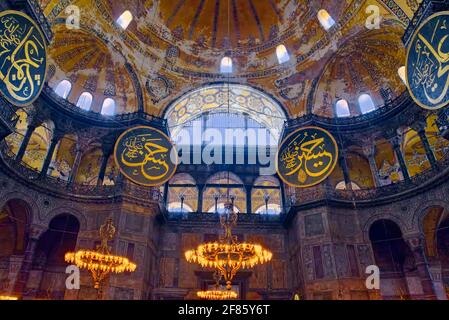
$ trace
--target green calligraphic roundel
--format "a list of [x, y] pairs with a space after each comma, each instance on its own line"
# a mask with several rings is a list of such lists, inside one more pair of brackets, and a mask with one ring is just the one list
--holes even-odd
[[431, 16], [422, 23], [413, 35], [407, 51], [406, 68], [406, 80], [408, 89], [413, 100], [420, 106], [424, 108], [434, 110], [447, 106], [449, 103], [449, 11], [442, 11]]
[[303, 127], [288, 135], [282, 142], [276, 156], [276, 169], [281, 179], [286, 183], [291, 186], [303, 188], [312, 186], [320, 183], [330, 175], [336, 166], [338, 159], [338, 146], [333, 136], [327, 131], [318, 127]]
[[39, 28], [31, 18], [21, 12], [20, 11], [7, 11], [0, 12], [0, 94], [7, 100], [14, 105], [19, 106], [26, 106], [31, 104], [39, 95], [44, 85], [47, 66], [47, 52], [45, 39]]
[[176, 170], [178, 161], [177, 152], [169, 137], [162, 132], [154, 128], [147, 126], [137, 126], [126, 131], [119, 137], [115, 145], [114, 154], [115, 163], [119, 168], [122, 174], [130, 180], [137, 184], [145, 186], [158, 186], [163, 184], [169, 180], [174, 174]]

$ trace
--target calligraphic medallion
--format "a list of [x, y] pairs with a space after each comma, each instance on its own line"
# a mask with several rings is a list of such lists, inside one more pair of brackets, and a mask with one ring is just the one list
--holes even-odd
[[45, 39], [39, 28], [33, 20], [22, 12], [7, 10], [0, 13], [0, 92], [11, 104], [18, 106], [28, 106], [38, 97], [44, 85], [47, 65], [47, 52]]
[[449, 11], [444, 11], [435, 14], [426, 19], [416, 31], [413, 36], [407, 51], [406, 68], [406, 77], [407, 87], [413, 100], [422, 108], [435, 110], [449, 105]]
[[178, 161], [177, 152], [169, 137], [162, 132], [154, 128], [147, 126], [137, 126], [126, 131], [119, 137], [115, 145], [114, 154], [115, 162], [123, 175], [135, 183], [140, 185], [149, 186], [158, 186], [163, 184], [169, 180], [174, 174], [176, 170]]
[[309, 187], [320, 183], [330, 175], [336, 166], [338, 158], [338, 146], [333, 136], [327, 131], [321, 128], [309, 126], [301, 128], [288, 135], [282, 142], [278, 150], [276, 157], [276, 169], [279, 175], [284, 182], [291, 186], [302, 188]]

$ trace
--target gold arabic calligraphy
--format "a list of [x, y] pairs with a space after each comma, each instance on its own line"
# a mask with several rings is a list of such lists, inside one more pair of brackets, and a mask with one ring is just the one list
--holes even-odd
[[329, 139], [319, 133], [315, 132], [302, 131], [296, 134], [281, 152], [279, 157], [280, 163], [280, 175], [293, 184], [306, 184], [304, 183], [313, 184], [318, 183], [330, 173], [336, 161], [336, 144], [333, 150], [328, 146]]
[[44, 81], [46, 64], [46, 49], [44, 40], [40, 32], [31, 20], [27, 17], [20, 13], [5, 12], [0, 17], [0, 79], [3, 83], [1, 87], [6, 89], [5, 96], [12, 102], [21, 105], [29, 103], [36, 97], [40, 91]]
[[407, 63], [410, 70], [407, 72], [408, 76], [409, 88], [416, 102], [420, 105], [426, 108], [439, 108], [445, 105], [449, 100], [448, 94], [449, 86], [449, 32], [447, 20], [449, 16], [440, 14], [436, 16], [432, 16], [423, 25], [412, 42], [412, 45], [408, 54], [408, 59]]
[[124, 143], [125, 147], [122, 152], [121, 157], [121, 161], [125, 166], [138, 169], [133, 170], [133, 175], [137, 176], [141, 174], [142, 176], [151, 181], [155, 181], [163, 179], [169, 172], [170, 167], [167, 161], [168, 153], [171, 150], [157, 143], [162, 141], [162, 138], [153, 138], [153, 134], [144, 134], [127, 138]]

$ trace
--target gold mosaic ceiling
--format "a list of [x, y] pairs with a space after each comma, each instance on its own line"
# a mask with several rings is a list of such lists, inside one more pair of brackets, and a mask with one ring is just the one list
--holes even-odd
[[[74, 85], [68, 99], [75, 103], [82, 92], [88, 91], [94, 94], [93, 111], [99, 111], [102, 102], [107, 96], [115, 99], [120, 113], [134, 112], [141, 108], [151, 114], [162, 115], [168, 104], [182, 94], [207, 83], [227, 81], [227, 77], [218, 72], [220, 59], [226, 54], [233, 58], [234, 70], [229, 81], [252, 85], [268, 93], [278, 100], [292, 117], [312, 111], [324, 116], [334, 116], [333, 105], [338, 98], [346, 98], [351, 105], [361, 93], [370, 92], [377, 106], [384, 104], [380, 90], [388, 90], [393, 98], [406, 90], [397, 75], [397, 69], [404, 64], [405, 51], [400, 38], [405, 28], [404, 16], [410, 16], [414, 11], [404, 3], [417, 3], [417, 1], [396, 1], [403, 11], [397, 12], [379, 0], [313, 1], [295, 0], [47, 0], [39, 0], [56, 36], [50, 46], [50, 62], [49, 83], [53, 88], [63, 79], [69, 79]], [[382, 16], [381, 29], [369, 31], [365, 26], [368, 15], [365, 11], [368, 5], [377, 5]], [[64, 24], [71, 11], [65, 8], [75, 4], [80, 10], [80, 30], [68, 30]], [[321, 27], [316, 17], [319, 9], [326, 9], [338, 24], [328, 32]], [[274, 51], [279, 43], [286, 46], [291, 58], [288, 64], [279, 65]], [[114, 22], [127, 9], [133, 14], [133, 20], [125, 32]]]

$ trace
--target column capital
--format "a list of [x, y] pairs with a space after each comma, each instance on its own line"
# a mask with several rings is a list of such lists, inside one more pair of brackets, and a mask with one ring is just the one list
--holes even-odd
[[385, 138], [391, 142], [392, 138], [393, 140], [399, 137], [398, 136], [397, 128], [390, 128], [386, 130], [385, 131], [383, 135], [384, 137]]
[[375, 153], [376, 147], [373, 141], [370, 140], [366, 140], [362, 146], [362, 151], [364, 155], [368, 158], [370, 158], [374, 157]]
[[388, 140], [391, 144], [394, 149], [399, 149], [400, 147], [401, 138], [397, 135], [395, 136], [391, 136], [393, 137], [388, 138]]
[[420, 120], [413, 123], [410, 127], [420, 135], [425, 134], [426, 125], [425, 121]]
[[29, 236], [30, 240], [35, 240], [37, 241], [44, 232], [45, 232], [46, 228], [42, 226], [38, 225], [31, 225], [29, 228]]
[[425, 240], [424, 235], [420, 234], [411, 234], [407, 235], [404, 235], [404, 239], [413, 251], [422, 248], [424, 248], [425, 242]]

